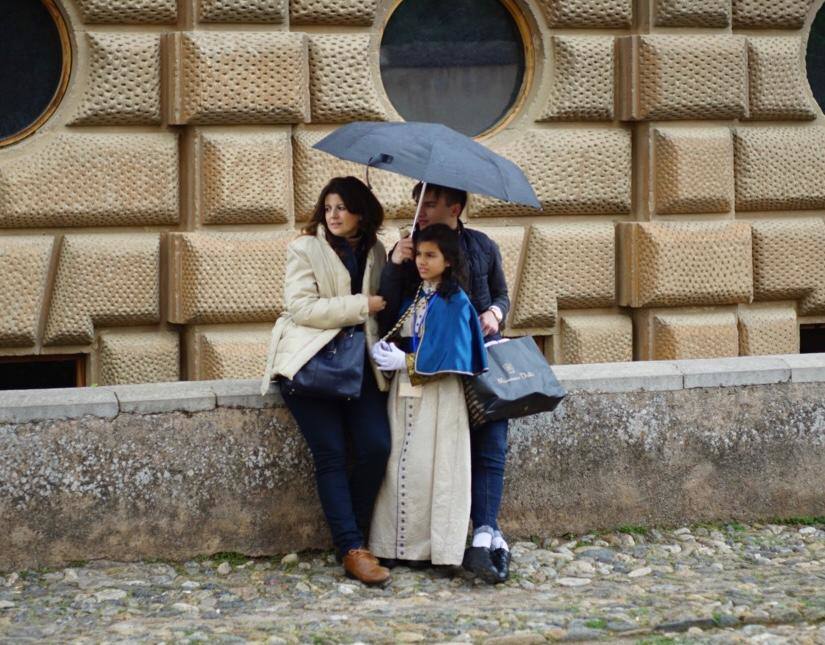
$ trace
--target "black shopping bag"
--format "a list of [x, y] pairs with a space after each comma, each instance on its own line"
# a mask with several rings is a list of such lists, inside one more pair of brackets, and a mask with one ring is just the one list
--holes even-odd
[[487, 346], [489, 370], [483, 374], [463, 379], [471, 426], [478, 426], [491, 421], [521, 417], [553, 410], [566, 395], [566, 391], [559, 383], [532, 337], [522, 337]]

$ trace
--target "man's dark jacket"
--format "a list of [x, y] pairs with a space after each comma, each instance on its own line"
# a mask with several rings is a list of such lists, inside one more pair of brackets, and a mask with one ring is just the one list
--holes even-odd
[[[479, 315], [494, 305], [500, 309], [502, 316], [506, 318], [510, 305], [501, 256], [498, 245], [483, 232], [467, 228], [459, 221], [459, 238], [464, 260], [467, 266], [469, 281], [469, 299]], [[389, 259], [382, 273], [379, 292], [387, 302], [387, 307], [377, 316], [382, 336], [395, 324], [401, 314], [401, 307], [404, 299], [413, 295], [420, 280], [414, 261], [406, 261], [397, 266]]]

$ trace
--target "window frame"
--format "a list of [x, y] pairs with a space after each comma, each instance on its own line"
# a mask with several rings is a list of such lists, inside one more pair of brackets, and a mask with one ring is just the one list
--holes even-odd
[[[11, 363], [74, 363], [75, 383], [75, 388], [88, 387], [87, 378], [88, 374], [87, 365], [89, 354], [81, 353], [63, 354], [57, 353], [55, 354], [23, 354], [19, 355], [13, 354], [0, 356], [0, 365]], [[0, 389], [0, 392], [13, 390], [6, 390]], [[44, 388], [47, 389], [57, 389], [55, 388]]]
[[[501, 5], [509, 12], [515, 23], [521, 38], [524, 60], [524, 71], [520, 88], [514, 102], [508, 109], [505, 116], [485, 130], [471, 138], [475, 140], [483, 140], [491, 137], [503, 130], [521, 113], [533, 84], [533, 80], [535, 75], [536, 55], [532, 32], [530, 24], [524, 11], [516, 0], [497, 0]], [[387, 13], [380, 31], [376, 55], [380, 55], [380, 45], [383, 40], [385, 32], [391, 18], [400, 5], [407, 0], [393, 0], [392, 5]], [[383, 93], [396, 113], [398, 113], [385, 87], [380, 72], [380, 64], [378, 64], [378, 73]]]
[[59, 83], [49, 103], [42, 113], [27, 127], [4, 139], [0, 139], [0, 149], [14, 144], [32, 135], [48, 121], [57, 109], [67, 90], [72, 68], [72, 50], [69, 30], [65, 19], [55, 0], [40, 0], [50, 15], [57, 29], [60, 41], [62, 59]]

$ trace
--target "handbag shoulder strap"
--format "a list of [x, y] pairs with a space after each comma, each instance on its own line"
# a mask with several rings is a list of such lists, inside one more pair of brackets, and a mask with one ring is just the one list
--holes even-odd
[[417, 289], [413, 302], [402, 315], [390, 331], [379, 340], [386, 341], [402, 328], [403, 325], [410, 317], [413, 313], [423, 288], [423, 281]]

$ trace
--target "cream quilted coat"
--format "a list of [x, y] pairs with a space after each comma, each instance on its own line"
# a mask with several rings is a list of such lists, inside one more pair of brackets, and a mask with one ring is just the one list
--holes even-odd
[[[266, 393], [273, 378], [279, 375], [290, 378], [344, 327], [363, 323], [368, 350], [379, 339], [376, 319], [368, 314], [368, 295], [376, 295], [380, 282], [380, 276], [386, 261], [386, 251], [379, 240], [372, 249], [367, 258], [361, 294], [352, 294], [350, 274], [325, 237], [325, 227], [319, 226], [317, 236], [302, 235], [288, 246], [284, 294], [285, 309], [273, 328], [261, 392]], [[379, 388], [384, 391], [388, 390], [388, 382], [369, 358]]]

